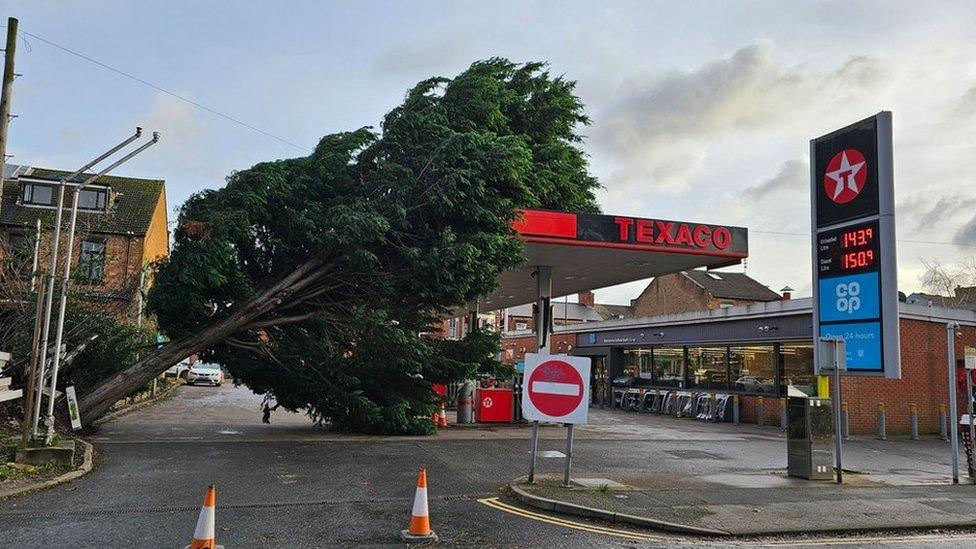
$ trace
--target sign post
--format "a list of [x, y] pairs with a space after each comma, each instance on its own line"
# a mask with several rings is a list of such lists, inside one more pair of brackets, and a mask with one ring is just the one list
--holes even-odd
[[841, 392], [840, 371], [846, 369], [846, 346], [844, 338], [834, 337], [832, 338], [820, 338], [820, 350], [819, 357], [827, 362], [820, 367], [822, 373], [833, 371], [834, 396], [833, 398], [834, 416], [835, 466], [836, 472], [836, 483], [843, 484], [842, 457], [842, 431]]
[[573, 440], [573, 428], [576, 423], [585, 424], [588, 418], [590, 358], [534, 353], [526, 353], [525, 358], [525, 369], [522, 399], [523, 417], [533, 421], [529, 483], [534, 482], [535, 462], [538, 443], [538, 422], [543, 421], [564, 424], [567, 428], [567, 438], [564, 474], [564, 485], [569, 485]]
[[955, 366], [955, 335], [958, 328], [958, 323], [952, 322], [948, 322], [946, 327], [947, 329], [947, 364], [949, 393], [951, 454], [952, 474], [952, 480], [953, 484], [959, 484], [958, 463], [958, 455], [959, 449], [957, 400], [956, 395], [957, 391]]
[[[811, 168], [812, 249], [815, 337], [840, 337], [846, 341], [847, 374], [882, 376], [892, 379], [900, 378], [900, 361], [894, 215], [892, 130], [891, 113], [886, 111], [813, 140], [810, 144]], [[819, 366], [824, 362], [818, 358], [814, 363]]]

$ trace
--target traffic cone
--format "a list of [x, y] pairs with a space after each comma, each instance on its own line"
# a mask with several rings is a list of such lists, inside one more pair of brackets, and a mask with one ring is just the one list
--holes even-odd
[[442, 399], [440, 413], [437, 419], [437, 427], [447, 427], [448, 425], [445, 406], [444, 402]]
[[438, 538], [436, 534], [430, 527], [429, 514], [427, 496], [427, 487], [426, 470], [422, 468], [419, 472], [417, 484], [410, 523], [408, 529], [401, 531], [401, 540], [409, 542], [437, 541]]
[[215, 486], [211, 485], [207, 488], [192, 542], [184, 549], [223, 549], [223, 546], [217, 545], [215, 537]]

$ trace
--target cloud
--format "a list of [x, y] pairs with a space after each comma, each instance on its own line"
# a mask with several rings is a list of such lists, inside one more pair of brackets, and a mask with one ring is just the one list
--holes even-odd
[[793, 159], [785, 162], [776, 174], [757, 185], [745, 188], [744, 192], [748, 197], [761, 198], [780, 191], [794, 191], [805, 190], [809, 184], [809, 168], [807, 163], [800, 160]]
[[163, 93], [156, 93], [152, 100], [149, 111], [144, 118], [143, 127], [148, 131], [159, 131], [169, 138], [180, 142], [195, 141], [203, 135], [205, 127], [200, 118], [201, 112], [185, 102]]
[[958, 195], [940, 197], [935, 205], [918, 218], [918, 229], [925, 229], [943, 222], [950, 220], [958, 214], [973, 210], [976, 205], [976, 197], [967, 197]]
[[432, 40], [415, 40], [399, 44], [375, 56], [372, 61], [372, 68], [378, 72], [407, 75], [413, 75], [420, 73], [427, 75], [447, 72], [466, 66], [476, 59], [475, 48], [469, 37], [456, 32], [440, 34]]
[[[678, 190], [687, 185], [715, 141], [730, 135], [755, 134], [771, 129], [816, 127], [821, 123], [817, 115], [826, 111], [840, 119], [861, 115], [859, 99], [875, 91], [885, 82], [886, 73], [877, 59], [860, 55], [850, 56], [836, 69], [824, 72], [782, 66], [777, 60], [773, 43], [763, 41], [739, 49], [730, 56], [707, 63], [691, 71], [658, 74], [629, 79], [601, 112], [595, 114], [594, 147], [615, 161], [616, 173], [612, 174], [615, 184], [649, 184], [660, 190]], [[689, 158], [699, 159], [694, 164], [683, 160]]]
[[972, 250], [971, 246], [976, 245], [976, 215], [965, 224], [957, 230], [953, 237], [952, 242], [955, 244], [965, 246], [970, 250]]

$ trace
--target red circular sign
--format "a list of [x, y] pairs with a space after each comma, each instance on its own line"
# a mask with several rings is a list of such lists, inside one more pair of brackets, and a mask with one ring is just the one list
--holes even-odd
[[526, 383], [528, 396], [533, 405], [542, 413], [554, 417], [560, 417], [570, 414], [581, 405], [584, 395], [583, 379], [577, 370], [568, 363], [558, 360], [547, 360], [534, 369]]
[[845, 149], [833, 156], [827, 165], [823, 179], [824, 188], [827, 196], [836, 203], [845, 204], [857, 197], [863, 188], [866, 180], [868, 167], [864, 156], [858, 149]]

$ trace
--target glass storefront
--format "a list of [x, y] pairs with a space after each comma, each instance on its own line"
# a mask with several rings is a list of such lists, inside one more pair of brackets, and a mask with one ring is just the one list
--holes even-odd
[[733, 390], [751, 393], [768, 394], [777, 394], [776, 387], [776, 360], [775, 347], [771, 345], [767, 346], [736, 346], [730, 347], [730, 374]]
[[688, 347], [689, 387], [700, 389], [728, 390], [728, 374], [727, 347]]
[[817, 381], [814, 372], [814, 364], [813, 347], [809, 344], [784, 344], [780, 346], [780, 351], [783, 362], [783, 371], [782, 382], [784, 394], [786, 386], [791, 385], [808, 395], [816, 395]]
[[637, 385], [667, 388], [684, 388], [700, 390], [731, 391], [749, 394], [784, 395], [788, 384], [811, 396], [816, 392], [816, 378], [813, 371], [813, 348], [809, 343], [760, 344], [632, 348], [623, 350], [623, 372], [638, 377]]
[[630, 375], [649, 382], [652, 380], [652, 370], [651, 349], [626, 349], [623, 354], [624, 357], [623, 368], [625, 375]]
[[678, 348], [654, 348], [652, 354], [654, 378], [654, 384], [659, 386], [670, 387], [682, 387], [684, 378], [683, 371], [684, 359], [684, 349], [680, 347]]

